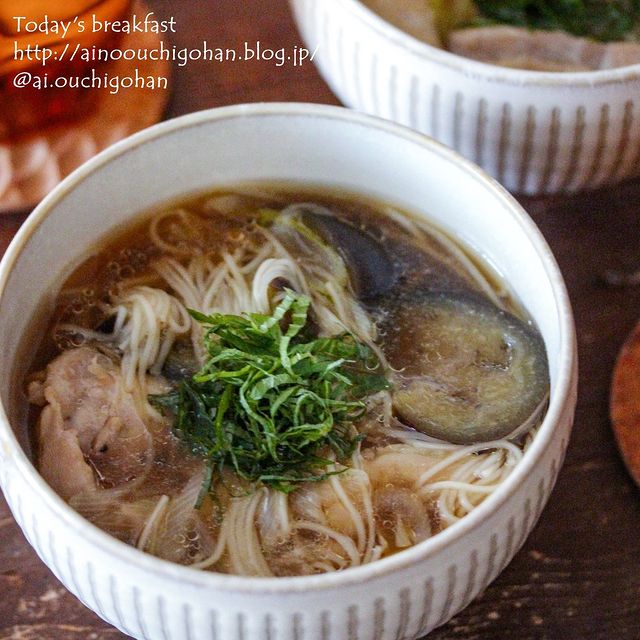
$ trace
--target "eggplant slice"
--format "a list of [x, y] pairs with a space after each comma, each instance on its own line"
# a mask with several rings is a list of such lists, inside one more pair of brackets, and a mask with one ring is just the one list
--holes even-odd
[[300, 207], [302, 221], [322, 237], [327, 243], [338, 251], [347, 265], [355, 292], [359, 299], [366, 301], [385, 294], [394, 284], [397, 276], [394, 261], [382, 243], [369, 232], [335, 215], [329, 210], [316, 205], [304, 207]]
[[368, 230], [344, 219], [325, 207], [312, 203], [300, 203], [289, 206], [275, 217], [270, 228], [286, 246], [293, 247], [296, 253], [313, 259], [320, 255], [325, 257], [325, 263], [332, 269], [337, 280], [345, 285], [349, 282], [357, 298], [364, 302], [373, 300], [387, 293], [394, 285], [398, 276], [397, 264], [381, 241]]
[[469, 444], [487, 442], [521, 433], [523, 424], [529, 426], [545, 403], [549, 387], [548, 364], [544, 343], [538, 332], [508, 312], [471, 294], [434, 293], [422, 292], [412, 300], [398, 301], [379, 324], [384, 338], [383, 348], [390, 365], [397, 369], [393, 402], [396, 415], [408, 425], [430, 436], [456, 444]]

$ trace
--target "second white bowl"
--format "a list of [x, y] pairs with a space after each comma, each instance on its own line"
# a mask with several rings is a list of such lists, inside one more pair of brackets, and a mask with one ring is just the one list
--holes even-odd
[[433, 47], [417, 40], [386, 22], [356, 0], [289, 0], [307, 46], [318, 51], [315, 60], [323, 76], [344, 104], [367, 113], [390, 119], [432, 136], [478, 164], [512, 191], [527, 194], [569, 192], [611, 184], [640, 174], [640, 65], [611, 70], [574, 73], [547, 73], [503, 68], [470, 60]]

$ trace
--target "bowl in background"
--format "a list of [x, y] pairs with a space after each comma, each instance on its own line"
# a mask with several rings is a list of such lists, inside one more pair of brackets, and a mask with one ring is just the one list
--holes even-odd
[[327, 83], [346, 106], [404, 124], [431, 136], [475, 162], [513, 192], [528, 194], [551, 194], [599, 187], [640, 175], [640, 64], [611, 70], [569, 73], [543, 72], [504, 68], [471, 60], [421, 42], [386, 22], [358, 0], [289, 0], [302, 36], [311, 50], [319, 49], [314, 60]]
[[[56, 188], [26, 221], [0, 264], [0, 399], [0, 482], [11, 509], [33, 548], [67, 588], [104, 619], [135, 638], [166, 640], [235, 640], [321, 638], [325, 640], [413, 638], [447, 621], [481, 592], [511, 560], [535, 524], [553, 488], [567, 445], [576, 402], [576, 349], [572, 315], [564, 284], [549, 248], [530, 219], [509, 194], [470, 163], [442, 145], [395, 124], [336, 107], [284, 104], [232, 106], [193, 114], [151, 128], [98, 155]], [[435, 537], [391, 557], [339, 573], [290, 578], [251, 578], [200, 572], [155, 558], [115, 540], [79, 516], [53, 492], [35, 469], [25, 438], [23, 408], [17, 393], [29, 364], [24, 348], [34, 350], [32, 319], [43, 313], [63, 281], [103, 236], [140, 212], [178, 197], [213, 188], [260, 181], [283, 181], [327, 186], [375, 196], [432, 219], [495, 266], [535, 321], [544, 337], [549, 358], [551, 385], [550, 407], [538, 434], [511, 476], [471, 514]]]

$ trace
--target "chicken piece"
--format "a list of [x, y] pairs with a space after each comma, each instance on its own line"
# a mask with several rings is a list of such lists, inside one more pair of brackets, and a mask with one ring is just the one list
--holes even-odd
[[30, 399], [35, 405], [45, 403], [38, 422], [39, 470], [52, 487], [66, 500], [81, 492], [97, 487], [96, 475], [102, 486], [117, 486], [141, 475], [153, 451], [152, 435], [142, 416], [144, 411], [139, 400], [125, 390], [120, 368], [108, 357], [90, 347], [81, 347], [63, 353], [48, 365], [44, 381], [32, 383], [29, 388]]
[[[342, 534], [352, 537], [357, 536], [356, 524], [348, 507], [344, 504], [334, 488], [334, 483], [330, 481], [314, 483], [292, 495], [290, 503], [294, 519], [300, 518], [321, 523]], [[361, 476], [356, 473], [343, 474], [336, 478], [337, 484], [342, 490], [344, 495], [352, 504], [352, 508], [356, 511], [361, 511], [362, 507], [363, 486]]]
[[640, 63], [640, 43], [628, 41], [624, 42], [614, 42], [604, 45], [605, 50], [600, 63], [600, 69], [610, 69], [622, 67]]
[[428, 508], [413, 491], [388, 485], [376, 491], [374, 497], [374, 503], [375, 515], [382, 534], [394, 547], [399, 549], [411, 546], [428, 538], [432, 535], [432, 528]]
[[91, 489], [95, 487], [94, 473], [91, 467], [86, 461], [82, 450], [79, 445], [77, 433], [73, 430], [64, 427], [64, 420], [60, 405], [55, 399], [42, 410], [38, 426], [38, 437], [39, 443], [38, 464], [40, 472], [45, 479], [58, 494], [67, 501], [75, 495], [87, 489]]
[[420, 476], [431, 467], [442, 459], [442, 455], [435, 452], [419, 451], [411, 445], [393, 444], [376, 450], [374, 455], [364, 457], [364, 468], [368, 475], [374, 488], [379, 488], [391, 485], [414, 489]]
[[511, 26], [493, 26], [456, 30], [449, 33], [448, 48], [451, 52], [465, 57], [500, 66], [539, 71], [565, 72], [588, 71], [616, 68], [640, 62], [640, 43], [628, 42], [603, 43], [557, 31], [530, 30]]

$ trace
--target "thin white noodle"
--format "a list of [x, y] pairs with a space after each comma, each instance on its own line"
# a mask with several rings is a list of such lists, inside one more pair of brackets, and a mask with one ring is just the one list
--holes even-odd
[[364, 563], [370, 562], [374, 550], [376, 530], [373, 505], [371, 491], [371, 482], [369, 476], [363, 469], [362, 458], [360, 447], [358, 445], [352, 456], [352, 466], [351, 476], [360, 478], [360, 484], [362, 492], [362, 499], [365, 518], [367, 526], [367, 542], [363, 558]]
[[296, 270], [292, 266], [291, 261], [279, 258], [266, 258], [255, 271], [252, 286], [252, 298], [254, 307], [261, 313], [266, 313], [270, 311], [269, 288], [274, 280], [280, 279], [285, 280], [292, 289], [299, 292], [302, 288], [297, 278]]
[[159, 499], [154, 509], [147, 520], [138, 540], [137, 548], [144, 551], [147, 545], [154, 528], [156, 527], [161, 517], [170, 501], [169, 497], [163, 494]]
[[278, 521], [283, 536], [288, 536], [291, 532], [291, 524], [288, 507], [288, 499], [287, 495], [280, 492], [276, 492], [276, 505], [275, 514]]
[[354, 541], [349, 537], [330, 528], [313, 522], [305, 521], [299, 521], [294, 524], [294, 529], [302, 529], [309, 530], [327, 537], [335, 541], [342, 547], [349, 557], [352, 566], [356, 566], [360, 565], [360, 555]]
[[256, 253], [256, 255], [240, 268], [241, 274], [248, 275], [256, 273], [263, 264], [267, 261], [277, 259], [272, 257], [274, 250], [274, 248], [272, 244], [268, 242]]
[[225, 516], [224, 522], [226, 545], [230, 560], [235, 573], [242, 575], [269, 576], [273, 575], [262, 553], [256, 530], [255, 521], [256, 511], [263, 497], [263, 492], [259, 491], [248, 497], [234, 499]]
[[159, 230], [159, 225], [165, 220], [173, 216], [179, 218], [185, 226], [188, 225], [188, 218], [191, 214], [187, 211], [183, 209], [169, 210], [154, 217], [151, 222], [149, 228], [149, 234], [152, 240], [157, 247], [166, 253], [182, 257], [189, 257], [193, 252], [192, 248], [185, 249], [174, 246], [164, 240]]
[[[364, 554], [367, 542], [366, 538], [365, 525], [361, 515], [356, 507], [345, 491], [341, 481], [335, 474], [329, 478], [331, 486], [336, 496], [349, 515], [353, 523], [356, 532], [357, 540], [357, 548], [360, 555]], [[332, 468], [329, 470], [335, 470], [335, 466]]]
[[398, 211], [393, 207], [387, 206], [384, 210], [386, 215], [392, 219], [397, 224], [405, 229], [412, 236], [417, 239], [422, 236], [422, 230], [418, 228], [416, 223], [405, 215]]
[[495, 441], [466, 446], [461, 446], [456, 450], [440, 462], [436, 464], [423, 473], [418, 479], [416, 484], [418, 488], [426, 483], [428, 479], [434, 476], [455, 462], [470, 454], [474, 454], [480, 451], [501, 448], [507, 449], [517, 455], [516, 452], [521, 453], [519, 449], [514, 445], [505, 440]]
[[281, 492], [267, 488], [258, 520], [262, 540], [265, 545], [277, 544], [278, 541], [288, 538], [291, 532], [291, 525], [289, 513], [288, 496]]
[[324, 549], [323, 553], [324, 559], [333, 564], [334, 567], [339, 570], [344, 568], [348, 566], [349, 561], [335, 551], [331, 549]]
[[203, 560], [189, 565], [191, 568], [204, 570], [209, 568], [217, 563], [224, 553], [226, 546], [226, 531], [222, 526], [219, 532], [217, 541], [214, 549], [210, 556]]
[[435, 439], [416, 431], [412, 431], [401, 429], [393, 428], [388, 431], [389, 436], [397, 439], [418, 449], [434, 451], [454, 451], [458, 450], [460, 446]]
[[[158, 375], [178, 335], [190, 334], [198, 358], [203, 359], [202, 328], [187, 312], [188, 307], [207, 313], [267, 313], [283, 294], [270, 286], [275, 279], [283, 279], [296, 290], [309, 295], [321, 336], [348, 330], [368, 345], [387, 363], [375, 340], [375, 324], [353, 296], [346, 277], [336, 282], [333, 271], [348, 273], [341, 257], [338, 264], [332, 252], [317, 259], [301, 259], [289, 251], [271, 230], [260, 228], [237, 249], [222, 251], [219, 256], [204, 254], [193, 257], [161, 237], [160, 225], [171, 217], [178, 237], [188, 238], [196, 232], [195, 221], [187, 210], [173, 210], [155, 218], [149, 231], [153, 242], [169, 256], [154, 263], [154, 270], [174, 294], [138, 284], [121, 288], [112, 308], [116, 315], [113, 334], [123, 352], [123, 377], [129, 386], [145, 390], [148, 372]], [[273, 575], [261, 545], [277, 530], [283, 540], [304, 539], [293, 532], [307, 530], [328, 539], [322, 558], [314, 558], [309, 565], [314, 571], [331, 571], [380, 559], [387, 549], [387, 541], [376, 529], [371, 480], [364, 470], [359, 449], [352, 455], [352, 470], [345, 476], [330, 476], [330, 487], [353, 524], [353, 538], [327, 526], [323, 509], [312, 499], [298, 502], [297, 522], [290, 512], [290, 497], [263, 488], [248, 497], [233, 499], [227, 509], [215, 544], [207, 542], [207, 557], [190, 566], [204, 570], [217, 564], [226, 555], [233, 573], [248, 575]], [[467, 446], [450, 444], [393, 426], [391, 393], [383, 392], [368, 401], [369, 410], [381, 405], [379, 420], [385, 428], [384, 433], [423, 452], [433, 452], [440, 460], [416, 477], [415, 488], [420, 496], [435, 496], [436, 507], [444, 525], [452, 523], [476, 507], [483, 498], [495, 490], [522, 457], [522, 450], [507, 439]], [[167, 496], [161, 496], [145, 523], [137, 543], [139, 548], [145, 549], [163, 517], [171, 512], [176, 528], [184, 527], [193, 506], [176, 504]], [[499, 298], [474, 263], [443, 234], [429, 230], [429, 234], [449, 250], [482, 290], [501, 306]], [[397, 213], [390, 213], [416, 239], [427, 232], [418, 225]], [[104, 340], [104, 334], [62, 324], [59, 329], [81, 333], [87, 339]], [[257, 514], [261, 506], [270, 510], [270, 522], [265, 524]], [[405, 545], [410, 535], [397, 529], [398, 543]], [[136, 393], [136, 402], [144, 405], [146, 394]], [[541, 419], [535, 414], [524, 426]], [[152, 451], [154, 443], [147, 432]], [[532, 441], [528, 435], [524, 447]]]
[[439, 481], [434, 483], [428, 484], [421, 487], [420, 492], [423, 494], [434, 491], [446, 489], [456, 489], [461, 491], [465, 491], [489, 494], [493, 492], [499, 485], [491, 485], [489, 486], [457, 481]]
[[499, 308], [504, 308], [504, 302], [496, 292], [494, 288], [478, 268], [463, 250], [459, 247], [444, 233], [434, 227], [429, 229], [429, 233], [439, 241], [462, 265], [478, 286], [481, 291]]
[[252, 543], [248, 549], [250, 562], [257, 570], [258, 575], [270, 576], [273, 575], [264, 557], [259, 540], [255, 522], [256, 516], [256, 512], [261, 502], [264, 498], [265, 489], [256, 493], [250, 503], [249, 507], [246, 511], [243, 525], [246, 530], [251, 532]]

